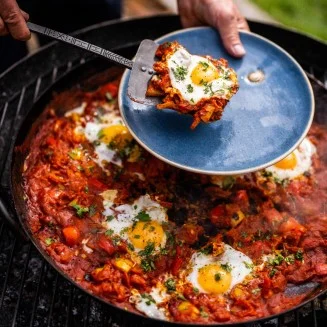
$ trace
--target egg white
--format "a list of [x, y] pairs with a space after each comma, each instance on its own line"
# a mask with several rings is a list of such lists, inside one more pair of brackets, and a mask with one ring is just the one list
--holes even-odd
[[201, 286], [198, 281], [198, 277], [199, 269], [206, 266], [210, 264], [229, 264], [231, 268], [231, 284], [228, 290], [228, 292], [237, 284], [241, 283], [245, 278], [246, 276], [250, 274], [252, 270], [248, 267], [252, 264], [252, 260], [247, 256], [241, 252], [236, 250], [227, 244], [224, 244], [224, 252], [220, 255], [216, 257], [198, 252], [194, 253], [191, 259], [190, 264], [191, 272], [186, 278], [190, 283], [202, 293], [207, 293]]
[[[131, 204], [125, 204], [115, 207], [113, 206], [112, 202], [107, 200], [103, 200], [103, 205], [105, 210], [101, 213], [106, 217], [113, 216], [113, 219], [108, 222], [107, 221], [103, 222], [103, 226], [107, 229], [113, 230], [113, 233], [118, 235], [124, 240], [128, 241], [127, 229], [132, 227], [135, 221], [135, 217], [142, 211], [146, 212], [150, 216], [150, 220], [158, 222], [160, 224], [167, 222], [168, 218], [166, 212], [166, 208], [162, 207], [158, 202], [152, 200], [148, 194], [140, 197]], [[166, 243], [166, 235], [164, 234], [161, 242], [160, 247], [164, 247]], [[136, 253], [141, 250], [136, 248], [135, 248]]]
[[141, 295], [138, 290], [134, 289], [132, 290], [132, 294], [129, 299], [129, 302], [134, 304], [139, 311], [144, 313], [148, 317], [160, 319], [164, 320], [168, 320], [169, 314], [166, 308], [162, 307], [158, 308], [158, 304], [169, 301], [170, 295], [166, 291], [162, 283], [157, 283], [156, 287], [152, 288], [149, 294], [155, 302], [154, 304], [153, 301], [149, 302], [149, 300]]
[[[206, 93], [204, 92], [205, 88], [204, 85], [198, 85], [193, 83], [191, 76], [193, 70], [200, 62], [204, 62], [217, 71], [217, 68], [213, 65], [211, 61], [204, 57], [192, 55], [186, 50], [182, 47], [178, 48], [167, 60], [169, 71], [169, 75], [171, 82], [172, 86], [180, 92], [183, 98], [191, 104], [195, 104], [204, 98], [208, 98], [212, 97], [211, 92]], [[211, 87], [211, 89], [214, 95], [219, 95], [219, 97], [229, 99], [231, 95], [229, 88], [232, 87], [234, 83], [231, 80], [220, 77], [207, 84]], [[185, 79], [181, 80], [177, 80], [174, 73], [178, 67], [182, 67], [186, 68], [187, 72]], [[193, 88], [193, 92], [188, 92], [188, 85], [191, 85]], [[229, 68], [224, 68], [225, 72], [228, 72]]]
[[289, 179], [293, 179], [298, 177], [302, 175], [306, 172], [311, 170], [312, 166], [312, 157], [316, 152], [316, 148], [308, 138], [305, 138], [296, 150], [293, 152], [296, 158], [296, 166], [292, 169], [283, 169], [279, 168], [274, 165], [267, 168], [265, 170], [272, 173], [273, 176], [281, 180]]

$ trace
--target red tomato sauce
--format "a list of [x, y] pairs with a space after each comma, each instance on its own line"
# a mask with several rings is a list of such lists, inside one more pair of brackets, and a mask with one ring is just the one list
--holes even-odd
[[[58, 95], [48, 107], [48, 116], [31, 143], [30, 152], [25, 162], [24, 187], [27, 199], [28, 225], [36, 240], [53, 259], [61, 270], [84, 288], [110, 302], [132, 311], [138, 311], [129, 300], [134, 290], [142, 294], [149, 294], [161, 279], [169, 296], [169, 301], [156, 305], [166, 313], [166, 318], [173, 321], [202, 323], [244, 321], [281, 312], [300, 303], [306, 295], [289, 296], [286, 290], [291, 285], [300, 285], [308, 282], [327, 283], [327, 216], [325, 212], [327, 196], [326, 156], [327, 132], [323, 127], [316, 125], [312, 127], [308, 137], [318, 150], [313, 157], [312, 170], [299, 178], [283, 182], [255, 173], [242, 176], [228, 177], [217, 182], [213, 177], [186, 172], [170, 166], [158, 160], [129, 140], [129, 152], [124, 148], [115, 148], [121, 164], [106, 162], [103, 169], [96, 161], [95, 144], [90, 143], [83, 134], [76, 133], [76, 126], [85, 127], [87, 122], [94, 121], [101, 111], [118, 113], [116, 101], [118, 81], [114, 81], [101, 87], [97, 91], [79, 94], [75, 104], [85, 103], [84, 114], [72, 114], [68, 117], [57, 115], [55, 109], [58, 98], [62, 104], [63, 95]], [[167, 212], [168, 222], [162, 225], [166, 236], [166, 242], [159, 252], [143, 254], [141, 261], [135, 260], [129, 243], [106, 229], [103, 224], [110, 218], [103, 215], [104, 207], [102, 193], [107, 190], [117, 190], [112, 206], [130, 204], [141, 196], [147, 194]], [[254, 265], [263, 267], [252, 272], [250, 277], [223, 294], [202, 293], [182, 276], [182, 272], [188, 269], [193, 252], [202, 251], [213, 257], [219, 255], [223, 242], [251, 258]], [[171, 286], [163, 278], [167, 273], [170, 277]], [[122, 140], [115, 138], [117, 144]]]

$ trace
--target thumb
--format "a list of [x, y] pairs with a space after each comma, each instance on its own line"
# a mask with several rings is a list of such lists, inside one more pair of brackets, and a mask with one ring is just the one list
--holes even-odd
[[236, 13], [227, 11], [226, 12], [222, 12], [216, 22], [218, 26], [217, 27], [219, 31], [224, 45], [228, 53], [236, 57], [240, 57], [244, 56], [246, 52], [241, 42], [238, 29], [237, 21], [237, 17]]

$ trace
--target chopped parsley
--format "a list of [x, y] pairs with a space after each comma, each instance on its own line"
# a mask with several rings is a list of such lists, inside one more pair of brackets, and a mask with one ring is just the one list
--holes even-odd
[[221, 280], [221, 274], [220, 273], [216, 273], [214, 276], [215, 281], [217, 281], [217, 282]]
[[106, 217], [106, 222], [109, 222], [113, 220], [114, 218], [114, 216], [112, 215]]
[[303, 259], [303, 252], [300, 250], [298, 250], [295, 254], [295, 259], [298, 260], [302, 261]]
[[84, 170], [84, 168], [83, 167], [79, 165], [78, 167], [77, 165], [77, 169], [81, 172], [85, 171]]
[[256, 289], [253, 289], [252, 288], [251, 293], [256, 295], [261, 292], [261, 289], [259, 288], [254, 288]]
[[98, 139], [100, 139], [104, 137], [105, 135], [104, 130], [103, 129], [99, 130], [99, 132], [97, 134]]
[[269, 275], [271, 279], [274, 275], [275, 277], [275, 273], [276, 274], [278, 270], [274, 268], [272, 270], [271, 268]]
[[177, 66], [176, 69], [172, 69], [172, 71], [176, 79], [176, 81], [181, 81], [185, 80], [187, 72], [187, 69], [185, 67], [181, 66]]
[[141, 262], [141, 268], [142, 268], [144, 272], [148, 272], [154, 270], [156, 269], [154, 268], [156, 268], [152, 259], [142, 259]]
[[128, 246], [129, 250], [134, 251], [135, 249], [134, 245], [130, 243], [127, 243], [127, 248]]
[[254, 241], [263, 240], [270, 240], [272, 236], [270, 231], [266, 231], [264, 232], [261, 230], [259, 230], [254, 234], [253, 239], [254, 237]]
[[51, 244], [55, 242], [56, 241], [52, 238], [46, 238], [44, 242], [45, 242], [46, 246], [50, 246]]
[[97, 210], [97, 206], [94, 204], [92, 204], [89, 208], [89, 215], [90, 217], [94, 216], [97, 211], [96, 208]]
[[214, 94], [214, 93], [212, 89], [212, 84], [209, 84], [206, 82], [203, 83], [204, 87], [204, 94], [206, 94], [210, 93], [210, 96], [213, 96]]
[[251, 271], [254, 267], [254, 264], [246, 262], [247, 261], [243, 261], [244, 264], [246, 268], [251, 269]]
[[154, 242], [149, 242], [143, 250], [139, 252], [139, 255], [142, 256], [146, 256], [146, 257], [150, 256], [153, 252], [155, 248], [155, 246]]
[[285, 259], [283, 255], [279, 254], [277, 254], [274, 258], [270, 258], [268, 261], [269, 264], [273, 266], [276, 266], [281, 264], [284, 260]]
[[72, 201], [69, 205], [75, 209], [76, 211], [77, 216], [79, 217], [83, 217], [84, 214], [89, 212], [89, 208], [87, 207], [82, 206], [77, 203], [75, 199], [74, 201]]
[[209, 316], [207, 312], [201, 307], [200, 310], [200, 316], [204, 318], [207, 318]]
[[184, 295], [180, 293], [177, 295], [177, 298], [181, 300], [186, 301], [186, 299]]
[[213, 248], [212, 244], [209, 245], [201, 249], [200, 248], [200, 252], [206, 255], [211, 254], [212, 254], [213, 250]]
[[146, 272], [156, 269], [152, 255], [155, 249], [155, 245], [154, 242], [149, 242], [143, 250], [139, 252], [139, 255], [142, 257], [141, 264], [142, 269]]
[[209, 64], [208, 63], [204, 61], [203, 61], [198, 62], [202, 65], [203, 69], [201, 70], [206, 71], [207, 71], [208, 67], [209, 69]]
[[114, 231], [115, 230], [110, 229], [106, 231], [105, 234], [106, 236], [110, 236], [113, 235]]
[[293, 264], [295, 260], [295, 258], [293, 254], [290, 255], [286, 257], [285, 258], [285, 262], [289, 265]]
[[199, 293], [199, 289], [195, 287], [193, 287], [194, 294], [195, 293]]
[[194, 103], [195, 102], [193, 98], [192, 99], [191, 97], [190, 102]]
[[135, 218], [138, 220], [143, 222], [150, 221], [150, 217], [149, 214], [148, 214], [144, 211], [140, 211]]
[[236, 180], [235, 179], [233, 176], [226, 176], [223, 181], [222, 185], [223, 189], [227, 190], [232, 188], [235, 183]]
[[146, 305], [148, 305], [148, 306], [152, 304], [150, 303], [156, 303], [154, 299], [151, 295], [147, 293], [143, 293], [142, 295], [141, 293], [141, 297], [146, 300]]
[[190, 84], [188, 84], [187, 87], [187, 91], [190, 93], [192, 93], [194, 90], [193, 86]]
[[136, 239], [140, 239], [140, 235], [136, 234], [138, 235], [134, 235], [135, 240]]
[[72, 159], [75, 160], [79, 160], [81, 158], [81, 154], [82, 154], [81, 150], [77, 148], [75, 148], [68, 152], [68, 156]]
[[166, 280], [164, 284], [167, 289], [168, 292], [171, 292], [176, 291], [176, 285], [174, 279], [170, 278]]
[[261, 175], [264, 177], [272, 177], [272, 172], [265, 170], [261, 172]]
[[247, 232], [242, 231], [241, 234], [242, 239], [243, 238], [247, 238], [248, 234]]
[[231, 272], [232, 270], [232, 266], [228, 263], [224, 264], [221, 264], [221, 268], [225, 270], [227, 272]]
[[121, 235], [125, 234], [129, 229], [130, 228], [126, 227], [122, 229], [121, 228], [120, 235]]

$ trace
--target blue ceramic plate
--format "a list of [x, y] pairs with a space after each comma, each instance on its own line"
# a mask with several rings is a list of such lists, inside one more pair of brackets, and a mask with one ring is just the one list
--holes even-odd
[[[295, 149], [308, 132], [312, 122], [314, 111], [314, 100], [311, 86], [305, 74], [297, 62], [281, 48], [265, 38], [252, 33], [242, 32], [241, 39], [247, 52], [243, 59], [235, 59], [228, 55], [224, 49], [219, 35], [214, 29], [207, 27], [180, 30], [155, 40], [159, 43], [176, 40], [192, 54], [203, 55], [210, 55], [214, 58], [226, 57], [230, 66], [235, 69], [238, 75], [240, 87], [238, 93], [234, 95], [225, 109], [221, 120], [207, 124], [201, 123], [193, 131], [190, 127], [193, 117], [179, 114], [172, 110], [158, 110], [154, 107], [141, 105], [130, 100], [127, 95], [127, 90], [130, 71], [125, 71], [120, 86], [119, 103], [122, 117], [136, 140], [148, 151], [169, 164], [191, 171], [200, 173], [224, 175], [240, 174], [258, 170], [276, 163]], [[248, 79], [249, 74], [261, 70], [266, 78], [261, 83], [251, 83]]]

